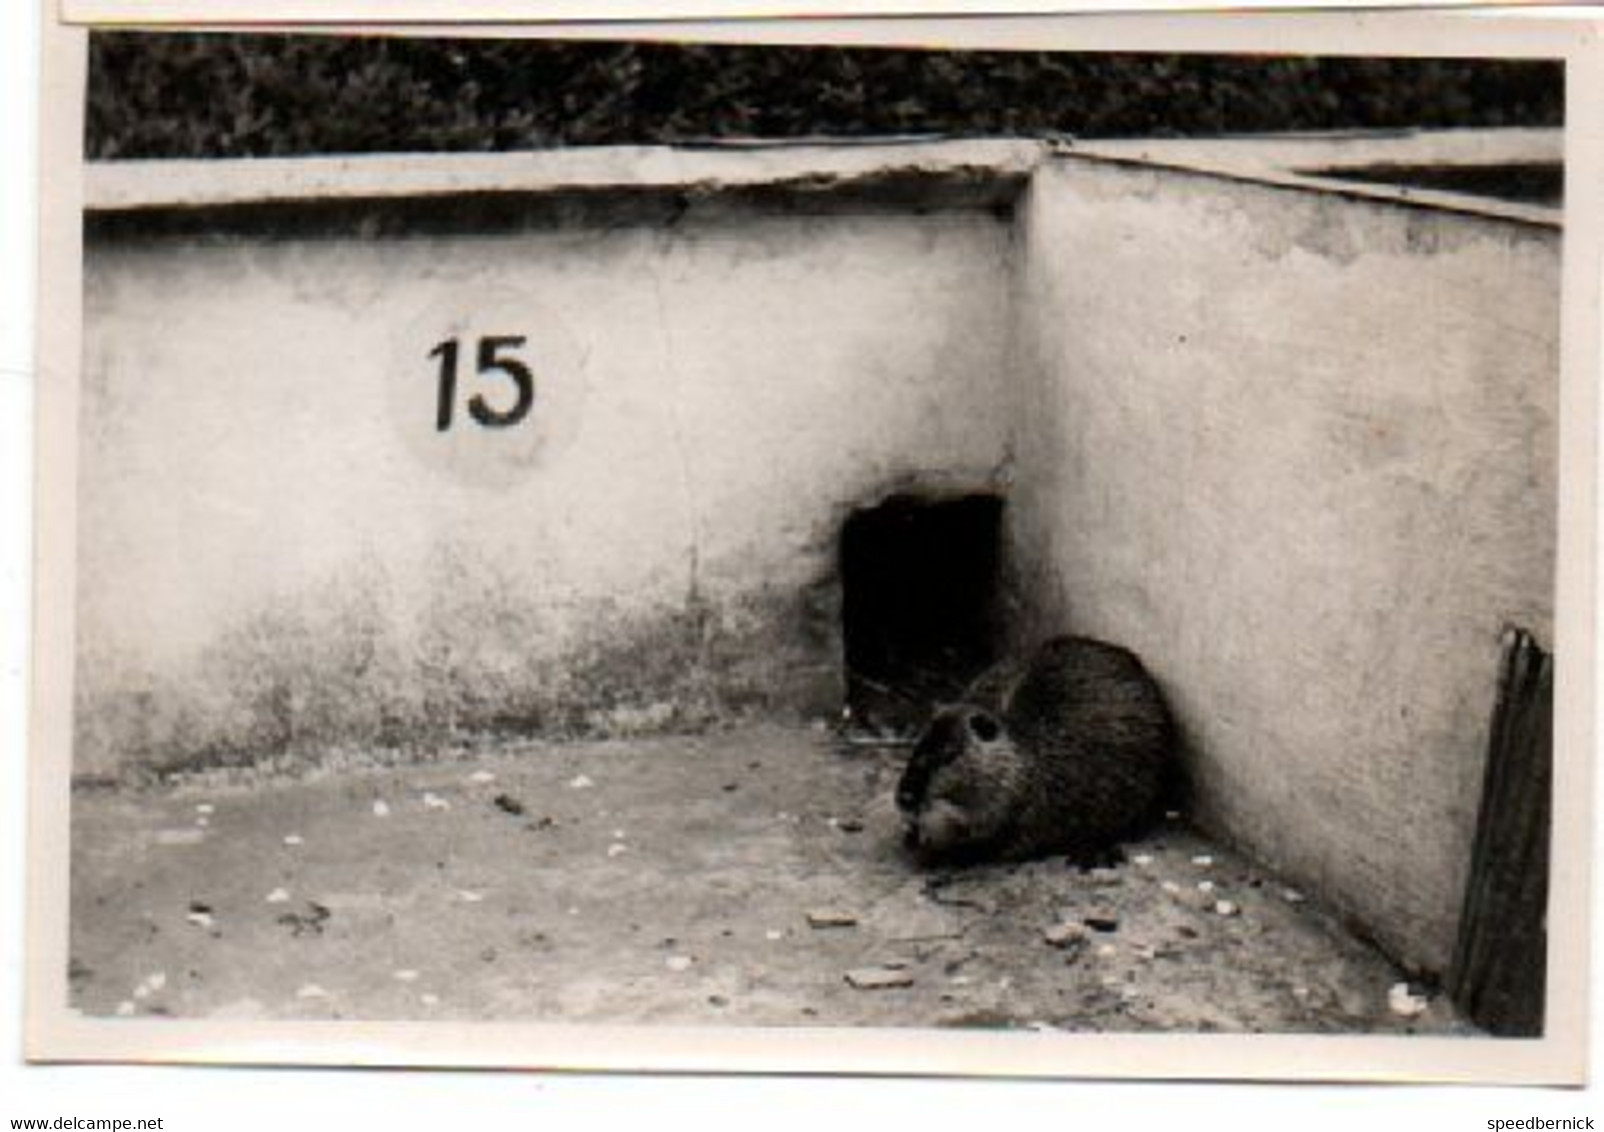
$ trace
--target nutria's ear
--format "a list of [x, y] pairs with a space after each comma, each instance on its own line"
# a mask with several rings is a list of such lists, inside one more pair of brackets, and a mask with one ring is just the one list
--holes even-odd
[[1002, 735], [1002, 726], [1000, 720], [989, 712], [982, 710], [978, 710], [969, 714], [966, 722], [970, 732], [975, 738], [983, 743], [996, 742]]

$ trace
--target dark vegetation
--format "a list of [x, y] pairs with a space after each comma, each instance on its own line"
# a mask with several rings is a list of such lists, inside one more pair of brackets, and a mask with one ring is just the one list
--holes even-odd
[[887, 134], [1153, 136], [1337, 129], [1560, 124], [1563, 113], [1563, 69], [1554, 62], [995, 52], [423, 39], [254, 34], [101, 32], [92, 37], [86, 145], [94, 158], [260, 156], [326, 152], [501, 150], [578, 145], [672, 143], [725, 138], [883, 135]]

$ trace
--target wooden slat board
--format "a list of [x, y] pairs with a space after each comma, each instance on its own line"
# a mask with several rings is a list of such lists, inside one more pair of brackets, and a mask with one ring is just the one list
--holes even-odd
[[1448, 982], [1453, 999], [1473, 1022], [1496, 1036], [1539, 1036], [1543, 1033], [1552, 776], [1553, 660], [1524, 629], [1506, 632], [1476, 836], [1455, 954]]

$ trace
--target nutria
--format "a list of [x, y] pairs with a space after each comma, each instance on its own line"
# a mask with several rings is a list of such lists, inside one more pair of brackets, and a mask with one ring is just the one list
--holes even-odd
[[962, 702], [938, 709], [918, 740], [897, 788], [896, 803], [906, 823], [908, 846], [925, 863], [1023, 859], [1056, 853], [1083, 854], [1105, 847], [1149, 815], [1165, 781], [1173, 733], [1171, 719], [1159, 689], [1135, 654], [1123, 648], [1088, 638], [1062, 637], [1048, 641], [1025, 661], [1004, 662], [985, 673], [968, 688]]

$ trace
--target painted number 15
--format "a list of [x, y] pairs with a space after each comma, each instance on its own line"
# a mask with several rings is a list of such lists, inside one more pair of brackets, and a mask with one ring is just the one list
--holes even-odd
[[[533, 375], [525, 363], [509, 352], [522, 347], [526, 341], [525, 336], [486, 336], [478, 339], [477, 372], [483, 377], [497, 377], [510, 381], [516, 391], [515, 401], [507, 408], [495, 408], [482, 393], [474, 393], [467, 401], [468, 414], [481, 426], [487, 428], [504, 428], [516, 425], [528, 414], [534, 399]], [[441, 433], [451, 428], [457, 395], [459, 343], [455, 337], [439, 343], [427, 356], [439, 359], [439, 370], [436, 427]]]

